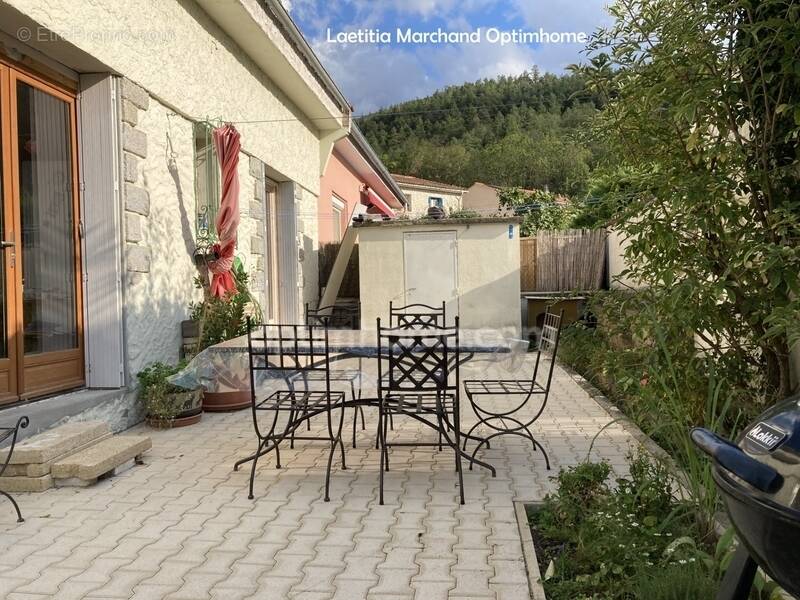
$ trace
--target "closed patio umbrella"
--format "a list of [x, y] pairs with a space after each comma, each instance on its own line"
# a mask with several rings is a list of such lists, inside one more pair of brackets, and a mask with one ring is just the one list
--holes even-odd
[[237, 171], [240, 146], [240, 135], [233, 125], [227, 124], [213, 130], [213, 141], [220, 165], [222, 178], [220, 207], [215, 222], [218, 241], [213, 247], [215, 260], [210, 262], [209, 268], [212, 273], [211, 294], [221, 298], [237, 288], [231, 272], [235, 250], [239, 220], [239, 183]]

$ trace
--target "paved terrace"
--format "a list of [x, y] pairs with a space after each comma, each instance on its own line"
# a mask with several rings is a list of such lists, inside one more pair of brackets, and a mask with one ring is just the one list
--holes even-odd
[[[284, 468], [277, 470], [272, 454], [259, 461], [254, 500], [247, 500], [248, 468], [233, 473], [232, 464], [256, 448], [250, 410], [229, 414], [206, 414], [199, 425], [164, 432], [138, 427], [153, 437], [153, 448], [145, 457], [145, 464], [89, 488], [61, 488], [38, 494], [17, 494], [26, 522], [17, 525], [11, 507], [0, 503], [0, 599], [22, 600], [102, 598], [125, 599], [254, 599], [429, 600], [466, 598], [529, 599], [527, 579], [513, 501], [540, 501], [552, 487], [549, 476], [586, 458], [592, 438], [611, 418], [562, 368], [556, 368], [549, 405], [533, 431], [549, 453], [553, 470], [547, 473], [542, 456], [515, 435], [499, 439], [482, 455], [498, 468], [495, 480], [485, 470], [465, 471], [466, 505], [460, 506], [451, 450], [396, 448], [391, 451], [385, 506], [378, 505], [379, 453], [374, 449], [375, 413], [368, 410], [367, 430], [359, 433], [359, 448], [347, 448], [348, 471], [334, 470], [330, 503], [322, 501], [328, 446], [324, 443], [298, 442], [296, 449], [282, 452]], [[615, 422], [594, 443], [593, 458], [604, 457], [623, 472], [631, 437]], [[434, 439], [434, 434], [410, 419], [396, 419], [394, 436]], [[470, 364], [461, 376], [509, 376], [492, 368]], [[475, 420], [464, 397], [464, 424]], [[323, 418], [313, 425], [321, 430]]]

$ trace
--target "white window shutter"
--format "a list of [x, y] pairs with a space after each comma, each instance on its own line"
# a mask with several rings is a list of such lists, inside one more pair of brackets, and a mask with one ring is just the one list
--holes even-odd
[[108, 74], [86, 74], [80, 76], [79, 144], [83, 233], [84, 302], [84, 341], [86, 350], [87, 386], [94, 388], [115, 388], [124, 386], [123, 309], [121, 255], [122, 251], [120, 219], [121, 208], [118, 78]]
[[300, 318], [298, 286], [299, 276], [296, 209], [295, 204], [295, 183], [291, 181], [279, 183], [277, 193], [278, 233], [278, 250], [279, 318], [281, 323], [297, 323]]

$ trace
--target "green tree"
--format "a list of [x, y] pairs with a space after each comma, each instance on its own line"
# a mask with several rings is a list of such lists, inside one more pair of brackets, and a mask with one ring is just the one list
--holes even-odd
[[552, 193], [540, 190], [529, 191], [515, 187], [501, 189], [499, 193], [500, 206], [523, 218], [521, 229], [521, 236], [532, 236], [539, 230], [561, 230], [570, 228], [577, 214], [575, 205], [564, 198], [558, 198]]
[[628, 169], [629, 181], [616, 195], [624, 211], [617, 225], [631, 241], [626, 256], [631, 275], [656, 291], [664, 313], [688, 325], [707, 350], [719, 359], [753, 367], [762, 373], [771, 397], [782, 397], [789, 392], [788, 354], [792, 343], [800, 337], [800, 181], [797, 144], [800, 126], [800, 6], [790, 0], [740, 0], [701, 2], [690, 0], [616, 0], [609, 9], [616, 22], [596, 32], [588, 47], [589, 62], [573, 69], [586, 80], [590, 92], [601, 95], [608, 105], [592, 126], [596, 138], [609, 147], [612, 159]]

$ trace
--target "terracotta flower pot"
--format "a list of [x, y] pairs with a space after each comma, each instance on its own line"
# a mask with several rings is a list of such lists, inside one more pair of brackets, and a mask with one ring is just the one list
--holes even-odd
[[203, 395], [203, 410], [207, 412], [221, 412], [242, 410], [251, 406], [251, 394], [249, 389], [247, 390], [241, 390], [217, 392], [210, 392], [206, 391]]

